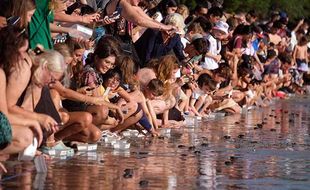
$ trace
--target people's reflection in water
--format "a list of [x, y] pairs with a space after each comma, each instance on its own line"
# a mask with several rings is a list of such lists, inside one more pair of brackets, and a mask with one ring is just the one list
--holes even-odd
[[16, 188], [24, 190], [31, 190], [32, 188], [32, 176], [34, 168], [34, 166], [32, 162], [28, 161], [24, 161], [24, 162], [13, 163], [15, 164], [11, 166], [11, 165], [7, 167], [8, 172], [4, 175], [3, 174], [2, 179], [6, 178], [6, 179], [11, 177], [9, 176], [13, 176], [15, 175], [17, 176], [15, 180], [16, 181], [5, 180], [2, 184], [3, 187], [6, 187], [3, 189], [11, 189]]
[[[33, 162], [23, 162], [5, 163], [9, 173], [2, 177], [19, 176], [4, 182], [1, 185], [7, 189], [17, 188], [22, 189], [54, 189], [75, 189], [79, 190], [94, 189], [192, 189], [229, 189], [248, 188], [244, 185], [245, 179], [250, 187], [254, 187], [253, 180], [267, 178], [276, 181], [280, 178], [291, 179], [304, 179], [305, 168], [309, 168], [307, 161], [308, 156], [305, 150], [309, 150], [309, 110], [304, 109], [304, 105], [292, 102], [274, 105], [276, 107], [251, 110], [246, 114], [229, 116], [204, 122], [196, 128], [173, 129], [170, 137], [160, 138], [134, 139], [131, 143], [131, 148], [127, 151], [117, 151], [107, 147], [100, 147], [97, 153], [98, 158], [93, 159], [85, 155], [75, 157], [66, 161], [53, 161], [49, 164], [47, 176], [35, 175]], [[263, 128], [258, 128], [257, 124], [263, 124]], [[208, 146], [201, 146], [205, 142]]]

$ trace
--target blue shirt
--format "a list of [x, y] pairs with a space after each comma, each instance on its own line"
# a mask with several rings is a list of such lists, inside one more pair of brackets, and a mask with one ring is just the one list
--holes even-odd
[[162, 56], [167, 55], [173, 50], [174, 53], [179, 60], [180, 61], [181, 61], [186, 58], [185, 57], [183, 53], [183, 47], [180, 36], [177, 34], [170, 38], [168, 43], [164, 44], [161, 32], [157, 30], [151, 29], [147, 29], [144, 33], [134, 45], [141, 62], [143, 66], [150, 60], [153, 58], [158, 58]]

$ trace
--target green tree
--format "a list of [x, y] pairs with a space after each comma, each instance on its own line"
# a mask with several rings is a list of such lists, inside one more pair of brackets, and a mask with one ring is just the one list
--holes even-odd
[[269, 14], [272, 11], [278, 11], [282, 10], [288, 13], [289, 17], [293, 19], [304, 17], [309, 17], [310, 15], [308, 11], [310, 7], [310, 0], [225, 0], [224, 3], [224, 7], [226, 11], [231, 12], [239, 12], [241, 11], [246, 12], [250, 10], [254, 10], [258, 12], [260, 16], [267, 18]]
[[[270, 12], [273, 11], [278, 11], [282, 10], [288, 13], [289, 17], [293, 19], [301, 18], [303, 17], [308, 18], [310, 15], [310, 0], [224, 0], [224, 10], [228, 12], [232, 12], [236, 13], [241, 12], [246, 12], [250, 10], [254, 10], [262, 17], [267, 18]], [[196, 5], [202, 2], [208, 0], [179, 0], [179, 4], [180, 3], [187, 5], [191, 10], [195, 8]]]

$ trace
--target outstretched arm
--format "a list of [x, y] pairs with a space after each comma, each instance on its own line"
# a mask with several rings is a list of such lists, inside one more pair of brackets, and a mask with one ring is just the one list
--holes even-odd
[[[124, 0], [121, 0], [120, 2], [120, 6], [122, 7], [121, 17], [122, 16], [127, 20], [136, 24], [140, 26], [162, 30], [168, 31], [173, 29], [173, 27], [169, 25], [165, 25], [156, 21], [155, 21], [152, 19], [138, 7], [132, 6], [131, 4]], [[112, 14], [114, 11], [112, 7], [112, 6], [116, 6], [116, 0], [108, 5], [107, 10], [108, 14]], [[110, 8], [110, 12], [109, 10]]]

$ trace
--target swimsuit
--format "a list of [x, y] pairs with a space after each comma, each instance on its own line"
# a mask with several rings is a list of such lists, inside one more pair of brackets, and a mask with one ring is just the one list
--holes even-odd
[[0, 113], [0, 150], [2, 150], [4, 149], [11, 143], [12, 139], [12, 131], [11, 126], [6, 116], [1, 112]]

